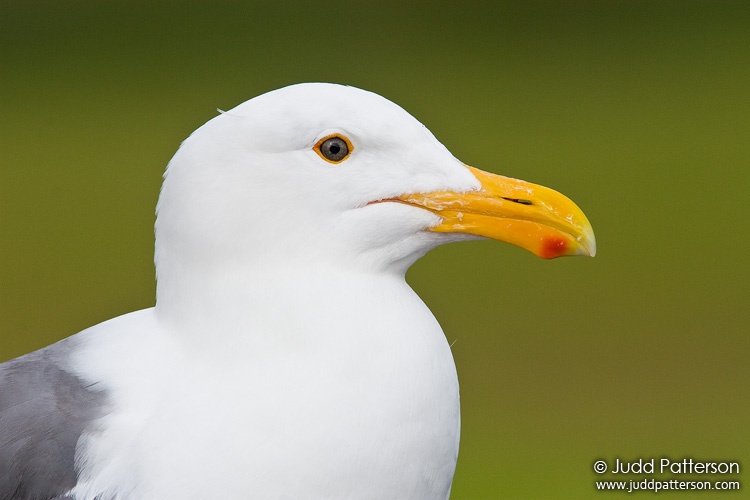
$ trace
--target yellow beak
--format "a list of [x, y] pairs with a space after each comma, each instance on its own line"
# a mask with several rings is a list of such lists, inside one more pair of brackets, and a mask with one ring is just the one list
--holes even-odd
[[584, 214], [570, 199], [551, 189], [538, 185], [486, 172], [467, 166], [482, 185], [478, 191], [460, 192], [442, 191], [401, 195], [393, 200], [426, 209], [441, 217], [442, 221], [428, 230], [436, 232], [465, 233], [491, 238], [513, 244], [525, 249], [540, 257], [548, 259], [568, 255], [582, 255], [595, 256], [596, 244], [592, 227]]

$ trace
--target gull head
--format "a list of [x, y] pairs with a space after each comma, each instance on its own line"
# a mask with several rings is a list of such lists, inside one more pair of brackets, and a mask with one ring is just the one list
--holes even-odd
[[400, 107], [377, 94], [347, 86], [318, 83], [294, 85], [263, 94], [213, 118], [185, 140], [169, 164], [157, 208], [156, 257], [158, 279], [196, 268], [223, 271], [293, 267], [345, 268], [364, 271], [404, 273], [413, 262], [434, 246], [457, 240], [484, 237], [506, 241], [546, 258], [568, 255], [595, 255], [594, 231], [583, 213], [572, 201], [552, 189], [470, 168], [454, 157], [425, 126]]

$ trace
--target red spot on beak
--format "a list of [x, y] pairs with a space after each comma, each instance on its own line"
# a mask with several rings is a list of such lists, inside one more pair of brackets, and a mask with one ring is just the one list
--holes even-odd
[[568, 245], [564, 239], [552, 237], [553, 238], [546, 238], [543, 242], [541, 251], [540, 255], [542, 258], [549, 259], [559, 257], [566, 254]]

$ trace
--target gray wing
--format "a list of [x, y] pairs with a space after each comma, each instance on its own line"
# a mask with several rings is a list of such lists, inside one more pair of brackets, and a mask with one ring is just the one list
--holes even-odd
[[103, 411], [105, 395], [93, 387], [87, 386], [63, 367], [76, 345], [74, 337], [0, 365], [0, 500], [24, 500], [65, 499], [64, 494], [76, 485], [75, 452], [78, 439], [86, 429]]

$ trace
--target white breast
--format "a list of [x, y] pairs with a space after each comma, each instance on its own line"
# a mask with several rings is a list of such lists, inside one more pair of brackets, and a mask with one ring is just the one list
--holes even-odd
[[[131, 494], [117, 499], [300, 498], [352, 499], [415, 498], [434, 499], [448, 496], [458, 448], [459, 418], [458, 387], [453, 359], [443, 333], [431, 313], [400, 276], [355, 275], [330, 277], [325, 282], [309, 279], [274, 280], [274, 289], [258, 286], [245, 318], [213, 323], [216, 332], [195, 338], [213, 338], [213, 343], [185, 342], [191, 336], [149, 310], [119, 318], [90, 329], [84, 376], [88, 380], [100, 380], [113, 395], [113, 412], [101, 422], [102, 431], [91, 436], [78, 452], [86, 465], [76, 499], [91, 498], [107, 485]], [[106, 346], [119, 344], [117, 356], [100, 351], [107, 336]], [[98, 359], [118, 359], [117, 366], [99, 364]], [[123, 342], [112, 343], [112, 335], [123, 337]], [[283, 304], [269, 297], [286, 297]]]

